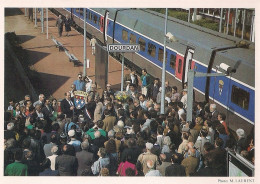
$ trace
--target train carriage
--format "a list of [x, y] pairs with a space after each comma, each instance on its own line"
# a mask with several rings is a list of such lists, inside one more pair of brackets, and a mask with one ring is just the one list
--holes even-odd
[[[255, 56], [254, 43], [250, 42], [246, 48], [238, 44], [241, 40], [237, 38], [194, 25], [177, 19], [169, 17], [167, 31], [176, 36], [179, 42], [167, 42], [166, 63], [166, 79], [173, 85], [177, 85], [179, 90], [187, 80], [187, 73], [188, 69], [193, 69], [198, 72], [209, 73], [218, 72], [216, 67], [222, 63], [236, 68], [236, 73], [226, 77], [194, 78], [194, 87], [196, 91], [196, 101], [210, 100], [216, 102], [220, 111], [227, 114], [227, 122], [230, 128], [234, 130], [240, 127], [244, 129], [249, 133], [254, 126], [255, 116]], [[161, 78], [161, 71], [163, 59], [164, 19], [164, 15], [143, 9], [131, 9], [95, 8], [93, 9], [87, 8], [86, 14], [88, 27], [86, 31], [95, 36], [104, 44], [115, 43], [135, 43], [140, 44], [141, 50], [137, 53], [126, 53], [125, 57], [137, 66], [141, 68], [145, 68], [155, 77]], [[70, 13], [76, 19], [83, 21], [83, 8], [66, 8], [64, 13]], [[104, 35], [107, 34], [107, 41]]]

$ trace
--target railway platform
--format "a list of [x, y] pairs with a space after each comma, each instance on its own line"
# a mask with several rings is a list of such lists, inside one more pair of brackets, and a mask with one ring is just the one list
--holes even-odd
[[[84, 36], [72, 28], [67, 38], [64, 31], [62, 37], [58, 37], [58, 29], [56, 26], [56, 22], [57, 16], [50, 11], [48, 11], [48, 40], [46, 31], [47, 21], [44, 15], [44, 30], [43, 34], [40, 19], [40, 14], [37, 10], [37, 27], [35, 27], [35, 22], [30, 20], [25, 16], [24, 9], [7, 8], [5, 14], [5, 32], [15, 32], [21, 42], [21, 45], [28, 54], [28, 59], [31, 64], [31, 67], [39, 73], [42, 82], [41, 87], [50, 93], [53, 96], [58, 99], [63, 98], [65, 92], [70, 90], [71, 85], [75, 79], [76, 81], [78, 72], [83, 72], [83, 66], [84, 60], [83, 56], [84, 40]], [[108, 83], [111, 83], [113, 89], [118, 90], [120, 89], [121, 77], [121, 64], [113, 58], [109, 56]], [[87, 40], [87, 57], [90, 61], [90, 68], [86, 69], [86, 74], [95, 82], [95, 56], [91, 54], [91, 49], [88, 38]], [[51, 38], [55, 39], [59, 42], [67, 49], [69, 53], [75, 56], [81, 63], [81, 65], [74, 67], [73, 63], [69, 62], [69, 58], [64, 51], [60, 52], [56, 47], [56, 45]], [[128, 69], [125, 69], [125, 73], [127, 73]], [[99, 88], [99, 92], [101, 92], [102, 88]], [[44, 94], [44, 91], [40, 92]], [[45, 7], [44, 11], [46, 11]]]

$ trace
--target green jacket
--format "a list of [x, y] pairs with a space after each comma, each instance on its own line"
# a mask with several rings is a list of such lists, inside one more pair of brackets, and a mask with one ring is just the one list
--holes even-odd
[[5, 170], [5, 176], [27, 176], [27, 172], [28, 168], [27, 165], [15, 161], [14, 163], [7, 165], [6, 169]]
[[[95, 129], [92, 128], [90, 129], [85, 133], [91, 137], [91, 139], [95, 139], [94, 132], [95, 134]], [[106, 131], [102, 130], [104, 129], [99, 129], [100, 132], [102, 136], [106, 137]]]
[[[146, 83], [147, 83], [146, 87], [149, 88], [150, 88], [152, 83], [151, 78], [149, 74], [146, 74]], [[144, 75], [141, 76], [141, 81], [143, 81]]]

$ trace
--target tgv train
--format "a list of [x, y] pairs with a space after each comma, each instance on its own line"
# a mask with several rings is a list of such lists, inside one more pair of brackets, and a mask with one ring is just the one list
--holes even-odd
[[[214, 101], [218, 106], [219, 111], [225, 113], [227, 117], [226, 121], [230, 128], [234, 130], [238, 128], [242, 128], [249, 133], [254, 126], [255, 118], [255, 54], [254, 43], [241, 44], [240, 39], [226, 35], [170, 17], [168, 17], [167, 28], [167, 32], [171, 32], [178, 40], [178, 42], [167, 42], [166, 45], [167, 50], [166, 55], [166, 78], [171, 85], [175, 85], [181, 90], [185, 82], [187, 82], [187, 73], [189, 69], [193, 69], [197, 72], [208, 73], [214, 73], [219, 72], [217, 67], [222, 63], [236, 69], [236, 73], [221, 77], [195, 77], [194, 82], [194, 88], [196, 92], [196, 101]], [[150, 74], [156, 77], [161, 78], [164, 47], [164, 15], [144, 9], [131, 9], [95, 8], [93, 9], [87, 8], [86, 12], [87, 32], [96, 36], [99, 40], [105, 44], [118, 43], [135, 43], [140, 44], [140, 51], [135, 53], [125, 53], [126, 58], [140, 68], [146, 68]], [[70, 14], [75, 21], [79, 26], [83, 26], [83, 8], [55, 9], [63, 14]]]

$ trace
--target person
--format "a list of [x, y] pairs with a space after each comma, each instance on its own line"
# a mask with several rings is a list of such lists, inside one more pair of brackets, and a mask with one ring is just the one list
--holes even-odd
[[14, 158], [15, 159], [14, 163], [12, 163], [8, 165], [7, 166], [5, 170], [5, 171], [4, 175], [7, 176], [27, 176], [27, 171], [28, 169], [27, 165], [21, 163], [22, 158], [23, 154], [21, 150], [17, 150], [15, 153]]
[[68, 16], [68, 14], [66, 14], [66, 17], [64, 21], [65, 26], [66, 36], [69, 36], [69, 32], [71, 31], [71, 20]]
[[182, 165], [180, 165], [180, 154], [176, 153], [173, 153], [172, 158], [171, 156], [171, 160], [172, 164], [166, 168], [165, 172], [165, 176], [186, 176], [186, 172], [184, 166]]
[[51, 162], [51, 167], [50, 165], [51, 169], [51, 170], [55, 170], [55, 166], [56, 158], [58, 155], [59, 150], [57, 145], [54, 145], [51, 149], [51, 151], [52, 155], [48, 157], [47, 157]]
[[216, 104], [210, 104], [210, 112], [211, 120], [212, 122], [218, 119], [218, 115], [219, 113], [216, 108]]
[[68, 133], [68, 135], [70, 139], [71, 140], [68, 144], [73, 146], [75, 150], [75, 152], [76, 152], [80, 151], [80, 147], [81, 143], [80, 141], [76, 139], [75, 130], [71, 129]]
[[171, 101], [176, 102], [180, 101], [180, 94], [176, 91], [178, 90], [177, 86], [173, 86], [172, 89], [171, 93], [172, 91]]
[[155, 103], [158, 94], [159, 92], [160, 85], [159, 80], [159, 78], [155, 78], [154, 80], [154, 84], [152, 85], [151, 86], [151, 97]]
[[85, 85], [85, 90], [88, 94], [91, 90], [91, 86], [93, 82], [92, 79], [91, 79], [87, 76], [84, 77]]
[[236, 134], [238, 138], [238, 140], [236, 146], [236, 152], [240, 154], [242, 150], [246, 150], [247, 149], [246, 146], [247, 146], [246, 143], [246, 138], [245, 131], [242, 129], [240, 128], [236, 130]]
[[28, 20], [32, 20], [30, 21], [33, 22], [33, 8], [28, 8]]
[[92, 165], [94, 162], [94, 157], [93, 153], [89, 152], [88, 151], [89, 147], [89, 143], [86, 139], [85, 141], [81, 143], [81, 147], [82, 151], [76, 153], [76, 157], [78, 161], [78, 166], [77, 175], [80, 176], [81, 176], [82, 172], [86, 169], [90, 169]]
[[116, 122], [116, 117], [111, 115], [111, 114], [108, 109], [105, 109], [104, 111], [105, 119], [103, 121], [104, 125], [103, 126], [103, 131], [104, 129], [107, 133], [108, 132], [112, 129]]
[[142, 74], [141, 78], [142, 84], [142, 94], [146, 96], [146, 97], [150, 97], [150, 93], [151, 79], [150, 75], [148, 74], [146, 69], [142, 69]]
[[64, 23], [60, 14], [56, 22], [56, 27], [58, 27], [58, 32], [60, 38], [62, 35], [63, 29], [63, 25]]
[[101, 171], [101, 169], [107, 167], [110, 161], [109, 162], [109, 158], [104, 157], [106, 156], [106, 152], [105, 148], [99, 148], [98, 155], [99, 156], [98, 160], [94, 162], [94, 163], [91, 167], [92, 172], [94, 175], [98, 175]]
[[150, 176], [162, 176], [160, 172], [158, 171], [160, 170], [155, 170], [155, 164], [153, 160], [148, 160], [147, 162], [147, 166], [149, 169], [149, 170], [145, 175], [145, 177]]
[[62, 148], [62, 150], [63, 154], [56, 157], [55, 166], [55, 170], [58, 170], [60, 176], [76, 176], [77, 174], [78, 162], [76, 157], [71, 155], [70, 154], [72, 148], [73, 150], [73, 146], [71, 145], [64, 145]]
[[190, 176], [191, 174], [195, 173], [196, 169], [197, 168], [199, 164], [199, 160], [196, 156], [196, 150], [192, 148], [188, 150], [188, 157], [183, 160], [181, 164], [181, 165], [185, 167], [186, 176]]
[[183, 95], [181, 99], [182, 104], [183, 102], [183, 107], [186, 111], [187, 109], [187, 89], [183, 89], [182, 94], [183, 92]]
[[12, 100], [9, 101], [9, 107], [8, 105], [7, 111], [13, 111], [14, 107], [14, 101]]
[[39, 104], [42, 108], [44, 106], [44, 102], [45, 96], [42, 94], [39, 95], [39, 100], [33, 103], [33, 105], [35, 108], [37, 104], [38, 105]]
[[137, 162], [137, 168], [140, 168], [141, 166], [143, 174], [146, 175], [148, 173], [149, 169], [147, 165], [147, 161], [149, 160], [153, 161], [154, 164], [159, 165], [158, 158], [156, 154], [155, 156], [152, 152], [151, 154], [151, 149], [153, 148], [153, 144], [148, 142], [144, 145], [146, 145], [146, 152], [143, 153], [139, 155]]
[[92, 49], [92, 55], [95, 55], [95, 46], [97, 42], [94, 35], [93, 35], [91, 40], [90, 41], [90, 45]]
[[43, 171], [39, 173], [39, 176], [58, 176], [58, 172], [57, 170], [53, 170], [50, 168], [51, 164], [51, 163], [50, 159], [46, 158], [42, 164], [41, 167], [42, 165], [42, 169], [44, 169]]
[[136, 88], [138, 88], [138, 84], [139, 84], [138, 78], [136, 74], [136, 72], [132, 67], [130, 70], [130, 74], [126, 74], [124, 78], [124, 84], [126, 88], [129, 82], [129, 84], [131, 84], [135, 85]]
[[76, 88], [76, 91], [84, 91], [85, 85], [85, 81], [84, 81], [81, 73], [79, 73], [78, 76], [78, 80], [76, 80], [72, 83], [75, 84]]
[[165, 171], [167, 167], [171, 165], [171, 162], [167, 162], [166, 159], [166, 155], [164, 154], [160, 154], [159, 159], [160, 157], [161, 165], [160, 164], [157, 168], [163, 177], [164, 175], [165, 177]]
[[71, 85], [71, 90], [69, 92], [71, 93], [71, 97], [74, 97], [74, 93], [76, 90], [76, 85], [74, 84]]
[[230, 135], [227, 124], [225, 121], [226, 119], [226, 115], [223, 113], [219, 113], [217, 117], [217, 118], [224, 127], [226, 132], [226, 135]]
[[64, 115], [65, 113], [67, 118], [71, 118], [72, 117], [74, 112], [74, 107], [75, 109], [73, 101], [71, 100], [71, 96], [70, 92], [66, 92], [65, 94], [65, 98], [61, 101], [61, 110]]

